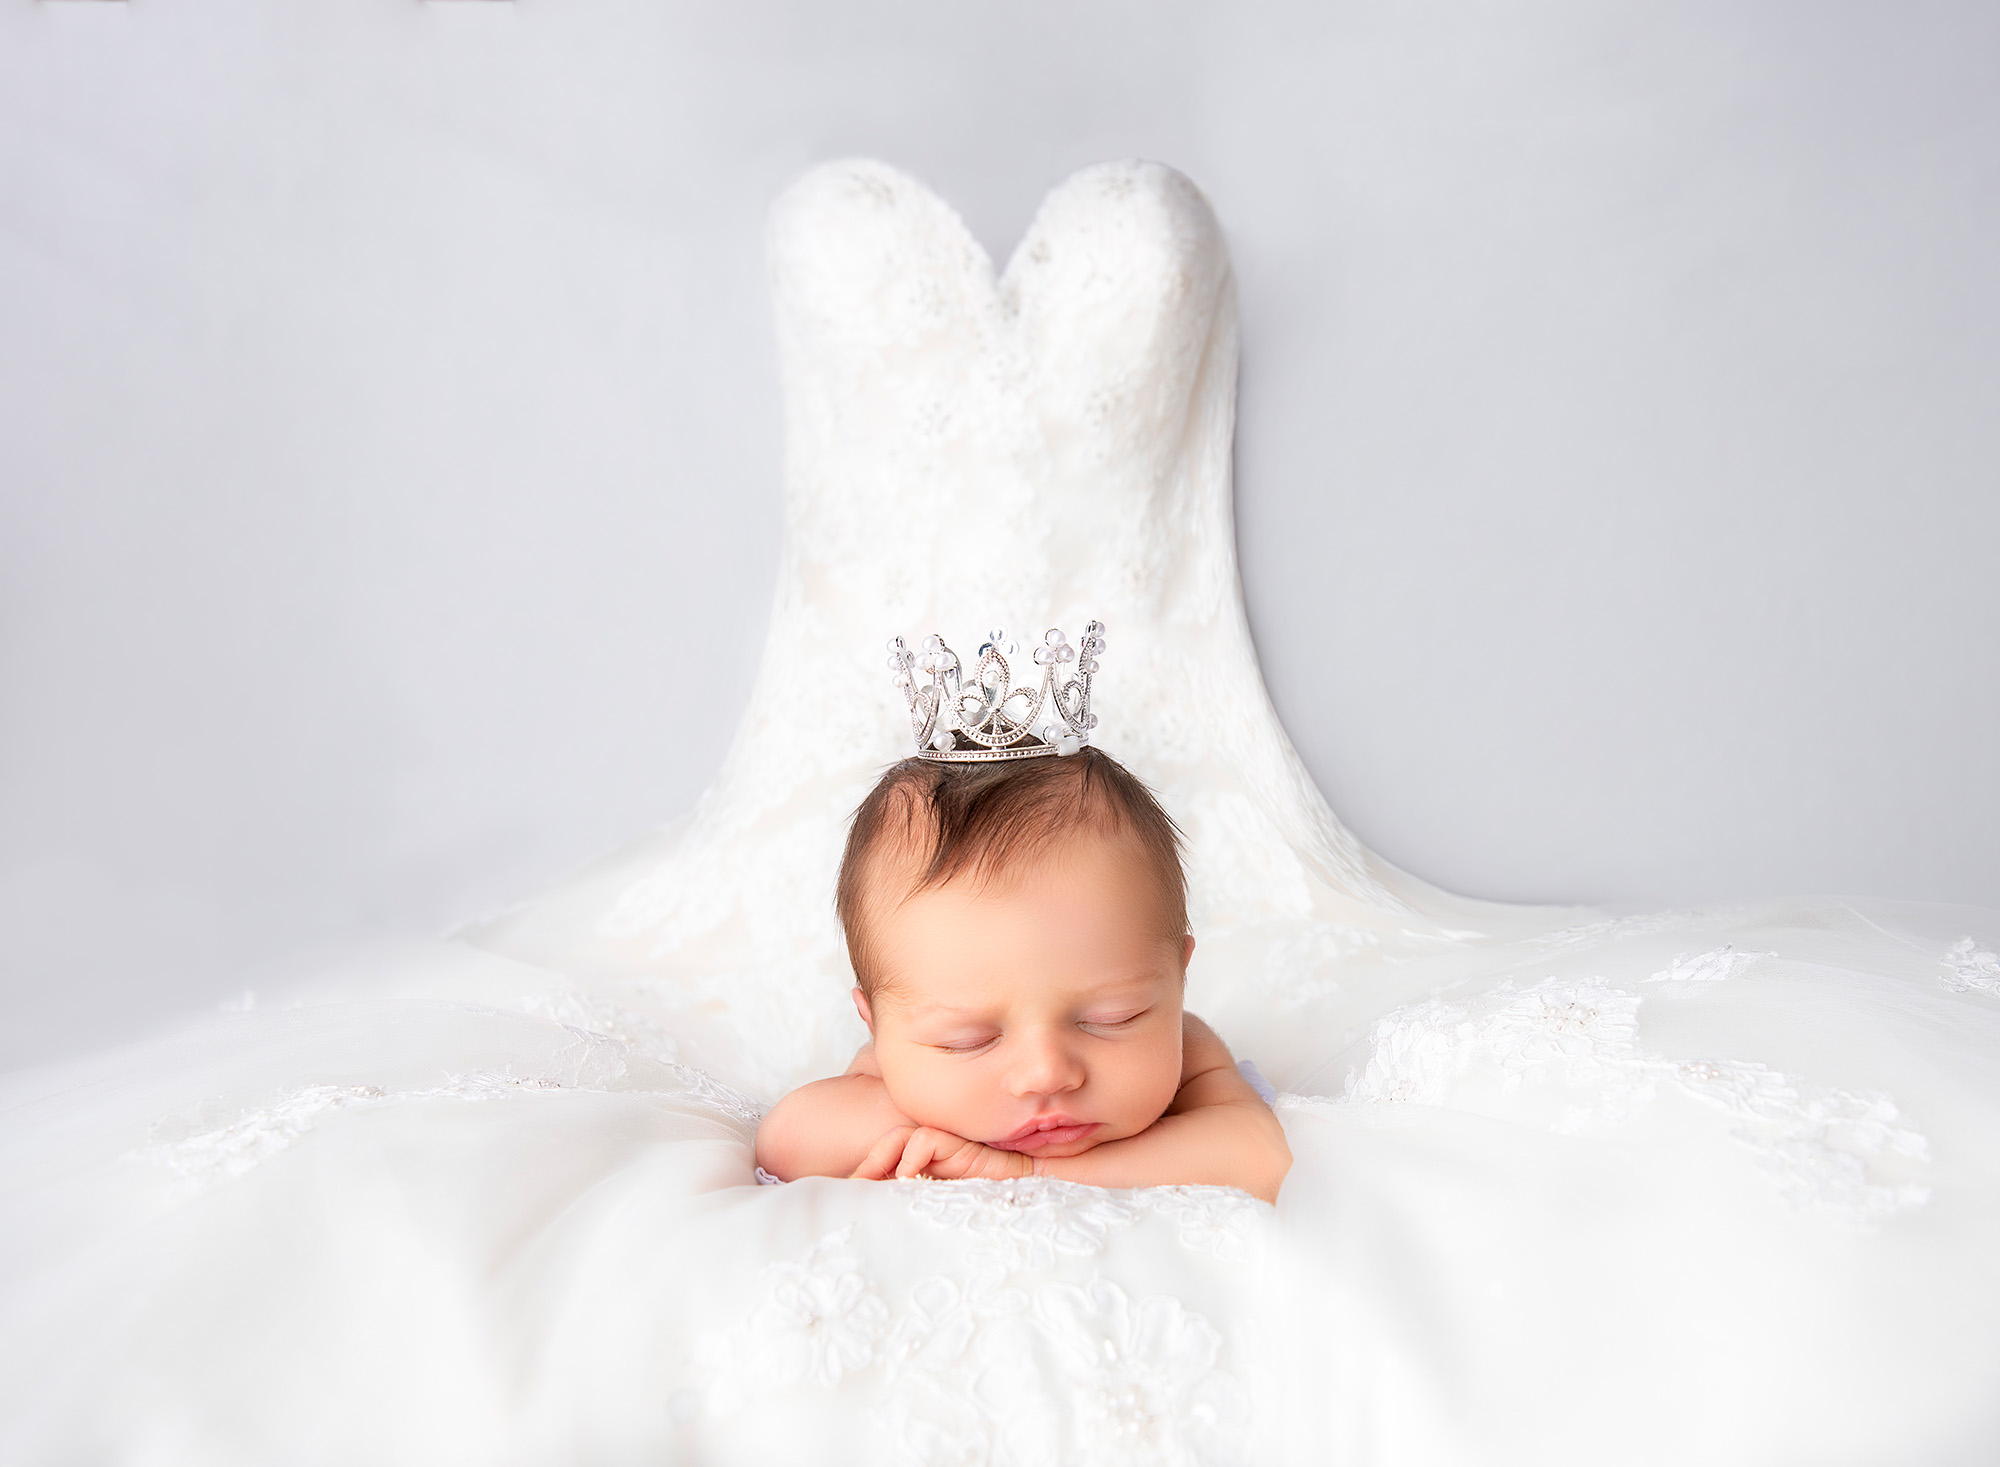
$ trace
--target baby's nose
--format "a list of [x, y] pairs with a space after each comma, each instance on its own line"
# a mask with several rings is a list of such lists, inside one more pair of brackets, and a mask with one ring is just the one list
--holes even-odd
[[1018, 1096], [1055, 1094], [1077, 1088], [1083, 1081], [1084, 1069], [1079, 1059], [1061, 1041], [1049, 1036], [1036, 1036], [1025, 1039], [1020, 1045], [1015, 1062], [1010, 1071], [1010, 1082], [1013, 1093]]

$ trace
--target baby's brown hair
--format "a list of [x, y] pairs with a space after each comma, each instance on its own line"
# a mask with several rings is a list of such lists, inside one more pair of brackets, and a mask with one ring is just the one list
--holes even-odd
[[908, 841], [916, 878], [907, 895], [935, 888], [966, 872], [988, 875], [1041, 852], [1078, 827], [1125, 834], [1136, 844], [1156, 880], [1168, 938], [1188, 933], [1181, 832], [1144, 783], [1105, 753], [1087, 745], [1072, 756], [953, 763], [912, 756], [889, 768], [857, 809], [850, 828], [837, 885], [836, 905], [857, 982], [872, 999], [879, 976], [867, 942], [867, 888], [879, 863], [874, 858], [885, 841]]

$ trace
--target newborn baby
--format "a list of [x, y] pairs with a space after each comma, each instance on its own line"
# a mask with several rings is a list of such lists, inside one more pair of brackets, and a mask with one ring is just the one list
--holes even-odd
[[858, 984], [852, 996], [872, 1036], [844, 1074], [793, 1090], [765, 1117], [756, 1134], [756, 1162], [775, 1177], [1057, 1177], [1114, 1188], [1190, 1182], [1231, 1185], [1273, 1202], [1292, 1161], [1281, 1127], [1210, 1028], [1181, 1007], [1194, 938], [1189, 933], [1178, 832], [1144, 785], [1111, 758], [1088, 746], [1071, 756], [963, 764], [910, 758], [890, 769], [856, 812], [840, 873], [837, 904]]

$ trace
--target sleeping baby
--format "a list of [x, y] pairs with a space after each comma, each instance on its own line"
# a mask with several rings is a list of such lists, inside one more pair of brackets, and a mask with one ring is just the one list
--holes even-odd
[[1110, 757], [1087, 745], [1066, 756], [954, 764], [912, 757], [890, 768], [856, 813], [839, 876], [837, 904], [857, 982], [852, 997], [872, 1037], [843, 1074], [795, 1089], [767, 1114], [756, 1134], [757, 1164], [781, 1180], [817, 1175], [874, 1179], [1050, 1176], [1114, 1188], [1183, 1183], [1227, 1184], [1273, 1202], [1292, 1161], [1281, 1126], [1211, 1029], [1181, 1006], [1191, 952], [1178, 831], [1144, 785]]

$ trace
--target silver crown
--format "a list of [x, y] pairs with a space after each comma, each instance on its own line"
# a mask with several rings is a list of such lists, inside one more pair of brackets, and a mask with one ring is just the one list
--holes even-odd
[[[935, 634], [925, 638], [920, 652], [912, 654], [901, 636], [890, 640], [888, 664], [908, 704], [919, 756], [937, 761], [970, 762], [1074, 754], [1088, 742], [1098, 719], [1089, 710], [1091, 683], [1105, 646], [1102, 622], [1089, 621], [1078, 649], [1070, 646], [1060, 629], [1049, 629], [1033, 657], [1042, 670], [1039, 688], [1013, 685], [1008, 657], [1019, 655], [1020, 647], [998, 628], [988, 634], [970, 678], [964, 676], [959, 657]], [[915, 672], [928, 673], [929, 682], [919, 686]], [[1065, 678], [1064, 669], [1074, 662], [1075, 675]]]

